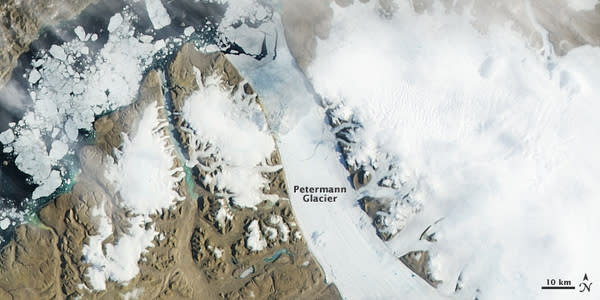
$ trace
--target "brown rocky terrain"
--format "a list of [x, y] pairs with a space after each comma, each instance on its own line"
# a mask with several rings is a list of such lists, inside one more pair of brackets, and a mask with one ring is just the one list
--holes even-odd
[[[134, 133], [141, 113], [146, 106], [156, 103], [161, 107], [165, 107], [161, 81], [156, 71], [146, 74], [137, 102], [101, 117], [94, 124], [96, 135], [95, 144], [83, 147], [79, 152], [81, 171], [71, 191], [48, 203], [39, 213], [39, 225], [27, 224], [18, 226], [14, 237], [0, 250], [0, 299], [74, 299], [81, 296], [85, 299], [119, 299], [126, 296], [135, 296], [141, 299], [288, 299], [341, 299], [335, 285], [325, 283], [322, 269], [308, 250], [297, 225], [289, 201], [260, 204], [257, 209], [229, 207], [234, 216], [223, 228], [214, 220], [214, 212], [222, 206], [213, 189], [202, 184], [202, 171], [192, 168], [192, 180], [180, 182], [177, 192], [186, 199], [150, 217], [158, 234], [153, 244], [138, 262], [139, 274], [125, 285], [108, 280], [105, 291], [92, 291], [86, 270], [91, 266], [82, 259], [82, 248], [89, 243], [90, 237], [98, 234], [98, 219], [91, 211], [102, 203], [107, 214], [113, 225], [113, 233], [103, 244], [114, 242], [128, 230], [131, 212], [119, 207], [119, 196], [104, 175], [106, 167], [113, 163], [113, 151], [122, 146], [122, 134]], [[255, 94], [249, 85], [239, 86], [243, 79], [221, 53], [207, 55], [199, 53], [190, 45], [185, 45], [169, 68], [169, 84], [175, 110], [179, 107], [186, 96], [196, 89], [192, 66], [196, 66], [203, 73], [215, 72], [222, 75], [228, 85], [243, 88], [246, 93]], [[249, 223], [257, 219], [262, 229], [271, 224], [271, 216], [279, 216], [290, 227], [290, 238], [270, 240], [262, 251], [251, 251], [245, 246]], [[283, 170], [264, 174], [271, 182], [265, 192], [287, 198], [287, 189]], [[279, 156], [276, 150], [267, 164], [279, 165]], [[165, 128], [160, 134], [171, 135], [170, 131]], [[176, 158], [175, 166], [182, 166], [181, 162]]]

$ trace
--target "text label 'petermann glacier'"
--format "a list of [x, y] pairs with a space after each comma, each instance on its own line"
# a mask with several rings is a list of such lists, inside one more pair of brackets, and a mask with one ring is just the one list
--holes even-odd
[[304, 202], [336, 202], [338, 197], [339, 196], [332, 196], [327, 194], [340, 193], [346, 193], [346, 187], [301, 187], [297, 185], [294, 185], [293, 192], [296, 193], [300, 193], [304, 194], [302, 198]]

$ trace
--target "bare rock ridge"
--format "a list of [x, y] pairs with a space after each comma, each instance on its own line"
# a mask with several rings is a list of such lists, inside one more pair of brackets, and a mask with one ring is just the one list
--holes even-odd
[[[123, 137], [136, 132], [143, 110], [150, 105], [158, 105], [160, 117], [167, 119], [167, 110], [172, 109], [170, 115], [177, 117], [186, 98], [198, 88], [193, 68], [197, 68], [203, 74], [219, 74], [223, 85], [249, 96], [255, 104], [260, 104], [260, 99], [221, 53], [203, 54], [186, 44], [168, 68], [168, 85], [172, 103], [165, 99], [161, 80], [157, 71], [150, 71], [145, 77], [136, 102], [97, 119], [95, 123], [96, 141], [94, 145], [86, 146], [79, 152], [81, 171], [71, 191], [48, 203], [39, 213], [39, 224], [26, 224], [17, 227], [15, 235], [0, 251], [0, 299], [7, 299], [119, 299], [125, 295], [133, 295], [143, 299], [283, 299], [341, 299], [335, 285], [326, 283], [323, 271], [309, 251], [298, 227], [290, 204], [283, 169], [274, 169], [263, 174], [270, 184], [262, 192], [279, 197], [281, 201], [260, 203], [255, 209], [236, 207], [215, 188], [204, 184], [203, 177], [208, 175], [196, 166], [190, 169], [189, 180], [181, 180], [176, 187], [177, 193], [184, 199], [150, 216], [151, 222], [158, 233], [138, 262], [139, 273], [125, 284], [107, 280], [105, 290], [94, 290], [89, 275], [90, 264], [82, 257], [82, 250], [100, 230], [100, 221], [94, 212], [102, 204], [107, 217], [112, 223], [113, 232], [102, 244], [113, 243], [126, 234], [130, 225], [128, 219], [133, 213], [119, 205], [120, 195], [105, 177], [106, 168], [115, 162], [114, 151], [123, 146]], [[278, 223], [287, 225], [289, 236], [285, 238], [268, 239], [263, 250], [251, 251], [247, 246], [248, 230], [256, 225], [264, 231]], [[174, 117], [173, 131], [165, 126], [160, 132], [175, 147], [176, 140], [180, 141], [183, 154], [191, 148], [185, 142], [185, 121]], [[225, 208], [232, 216], [224, 226], [216, 221], [215, 212]], [[264, 165], [279, 165], [279, 155], [276, 149]], [[183, 162], [172, 149], [175, 166], [183, 166]]]

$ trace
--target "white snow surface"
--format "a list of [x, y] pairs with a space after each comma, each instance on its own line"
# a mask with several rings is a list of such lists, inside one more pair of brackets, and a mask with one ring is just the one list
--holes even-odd
[[122, 199], [122, 205], [138, 214], [148, 215], [159, 212], [163, 208], [169, 207], [176, 200], [183, 200], [175, 190], [179, 181], [184, 177], [183, 168], [174, 166], [174, 156], [172, 152], [173, 146], [167, 144], [169, 137], [162, 134], [162, 129], [168, 126], [167, 120], [159, 118], [159, 107], [154, 103], [147, 106], [144, 110], [136, 131], [131, 138], [124, 136], [123, 151], [117, 154], [117, 163], [104, 174], [112, 183]]
[[215, 258], [220, 259], [223, 255], [223, 249], [216, 247], [215, 246], [212, 250], [215, 257]]
[[134, 289], [124, 294], [122, 294], [120, 295], [122, 300], [132, 300], [141, 299], [139, 298], [143, 295], [144, 289], [142, 288], [136, 288], [138, 289]]
[[225, 224], [226, 224], [227, 220], [231, 220], [233, 219], [233, 215], [229, 208], [228, 204], [227, 203], [224, 199], [217, 199], [217, 203], [218, 202], [220, 206], [216, 213], [215, 214], [215, 220], [217, 221], [218, 225], [220, 228], [224, 228]]
[[246, 269], [240, 274], [240, 278], [242, 278], [242, 279], [247, 277], [253, 273], [254, 273], [254, 267], [252, 266]]
[[171, 22], [170, 16], [160, 0], [144, 0], [145, 4], [148, 15], [155, 30], [161, 29], [170, 24]]
[[272, 241], [276, 241], [278, 236], [278, 232], [277, 229], [269, 226], [264, 226], [263, 228], [263, 232], [266, 236], [267, 240]]
[[258, 220], [253, 220], [248, 226], [248, 233], [246, 239], [246, 247], [251, 251], [258, 252], [263, 250], [267, 245], [266, 241], [262, 235], [259, 224]]
[[[103, 250], [102, 242], [112, 234], [112, 223], [102, 210], [102, 214], [95, 215], [100, 217], [99, 234], [94, 236], [89, 236], [89, 243], [85, 245], [82, 250], [83, 259], [92, 265], [87, 269], [87, 275], [91, 284], [93, 289], [98, 291], [106, 289], [106, 280], [111, 280], [123, 284], [125, 284], [136, 276], [139, 272], [138, 261], [141, 255], [146, 252], [148, 247], [153, 246], [152, 241], [156, 234], [152, 226], [147, 231], [145, 228], [145, 222], [142, 216], [133, 217], [129, 219], [131, 226], [127, 234], [120, 237], [116, 244], [106, 244]], [[102, 205], [99, 210], [103, 209]]]
[[112, 234], [112, 224], [110, 220], [106, 215], [104, 208], [104, 202], [98, 207], [92, 208], [90, 216], [98, 218], [98, 224], [96, 229], [98, 233], [98, 235], [90, 236], [88, 240], [88, 244], [85, 244], [82, 249], [82, 254], [84, 261], [93, 265], [88, 267], [87, 274], [88, 277], [93, 289], [98, 290], [104, 290], [106, 287], [106, 279], [105, 270], [107, 266], [107, 259], [103, 252], [102, 242]]
[[[225, 87], [220, 77], [213, 75], [207, 76], [203, 83], [199, 70], [195, 69], [199, 89], [187, 98], [182, 109], [182, 113], [185, 119], [190, 125], [192, 132], [190, 144], [197, 146], [198, 150], [190, 156], [190, 166], [201, 165], [200, 160], [211, 155], [206, 151], [213, 151], [216, 156], [222, 159], [220, 163], [222, 169], [213, 178], [216, 186], [220, 189], [229, 191], [233, 193], [233, 204], [242, 207], [254, 207], [264, 200], [273, 199], [272, 195], [264, 195], [262, 189], [268, 185], [268, 180], [261, 174], [265, 168], [258, 165], [265, 164], [267, 159], [275, 149], [274, 142], [260, 107], [256, 102], [249, 103], [253, 98], [242, 94], [243, 89], [239, 88], [237, 93], [232, 95], [231, 88]], [[205, 150], [203, 145], [208, 142], [217, 148], [212, 150]], [[215, 168], [212, 166], [200, 166], [206, 168]]]

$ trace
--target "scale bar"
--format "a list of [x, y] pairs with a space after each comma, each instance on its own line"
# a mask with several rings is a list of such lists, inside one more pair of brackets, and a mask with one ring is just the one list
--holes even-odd
[[542, 286], [541, 289], [575, 289], [575, 286]]

